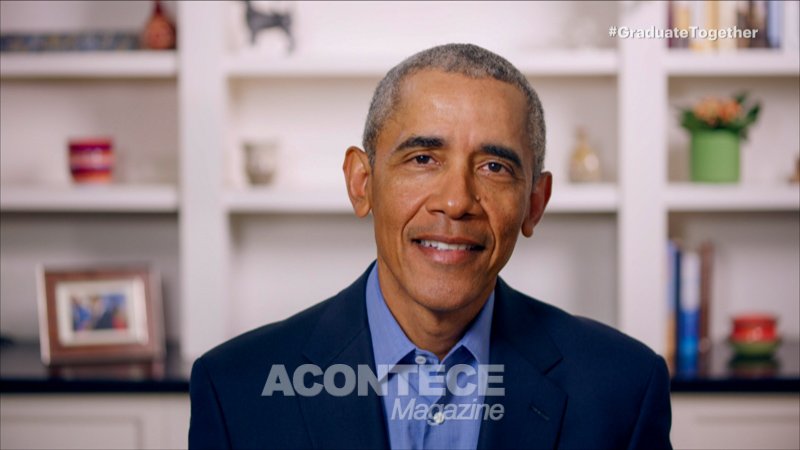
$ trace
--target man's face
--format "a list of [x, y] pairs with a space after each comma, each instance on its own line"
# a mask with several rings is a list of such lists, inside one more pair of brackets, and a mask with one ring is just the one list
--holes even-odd
[[533, 155], [527, 140], [525, 97], [515, 86], [489, 78], [472, 79], [462, 75], [427, 69], [412, 75], [404, 81], [396, 110], [386, 121], [377, 140], [375, 162], [366, 188], [374, 217], [380, 280], [385, 295], [396, 295], [436, 312], [447, 313], [484, 301], [494, 287], [497, 275], [510, 258], [521, 228], [528, 236], [541, 213], [532, 195]]

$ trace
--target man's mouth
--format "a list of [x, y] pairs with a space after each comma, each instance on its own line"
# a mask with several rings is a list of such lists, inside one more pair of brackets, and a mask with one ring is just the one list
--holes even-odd
[[435, 240], [421, 239], [414, 239], [413, 242], [423, 247], [430, 248], [441, 251], [480, 251], [485, 248], [481, 245], [465, 243], [449, 243]]

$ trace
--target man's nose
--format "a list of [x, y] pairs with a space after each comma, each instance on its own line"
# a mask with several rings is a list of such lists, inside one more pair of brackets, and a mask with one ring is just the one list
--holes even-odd
[[476, 190], [475, 182], [469, 169], [452, 166], [444, 170], [440, 175], [433, 194], [429, 198], [427, 208], [430, 213], [446, 214], [448, 218], [456, 220], [478, 215], [482, 209], [479, 204], [480, 199]]

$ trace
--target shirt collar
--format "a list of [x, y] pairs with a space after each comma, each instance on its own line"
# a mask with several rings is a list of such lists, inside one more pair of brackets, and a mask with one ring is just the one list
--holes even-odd
[[[375, 360], [379, 375], [381, 371], [379, 366], [384, 365], [390, 368], [399, 363], [404, 357], [417, 348], [404, 333], [387, 306], [380, 287], [376, 263], [368, 277], [366, 288], [366, 301], [367, 313]], [[479, 364], [485, 365], [489, 363], [490, 336], [494, 299], [493, 291], [477, 316], [464, 335], [445, 358], [446, 361], [450, 355], [460, 347], [464, 347], [469, 351]]]

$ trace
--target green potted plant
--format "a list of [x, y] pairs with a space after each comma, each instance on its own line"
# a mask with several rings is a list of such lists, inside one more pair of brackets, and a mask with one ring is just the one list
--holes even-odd
[[690, 165], [690, 179], [696, 182], [738, 182], [740, 173], [740, 139], [747, 138], [748, 127], [757, 121], [761, 105], [757, 103], [746, 105], [746, 94], [742, 93], [731, 98], [719, 98], [709, 97], [702, 100], [692, 108], [681, 110], [681, 125], [691, 133]]

